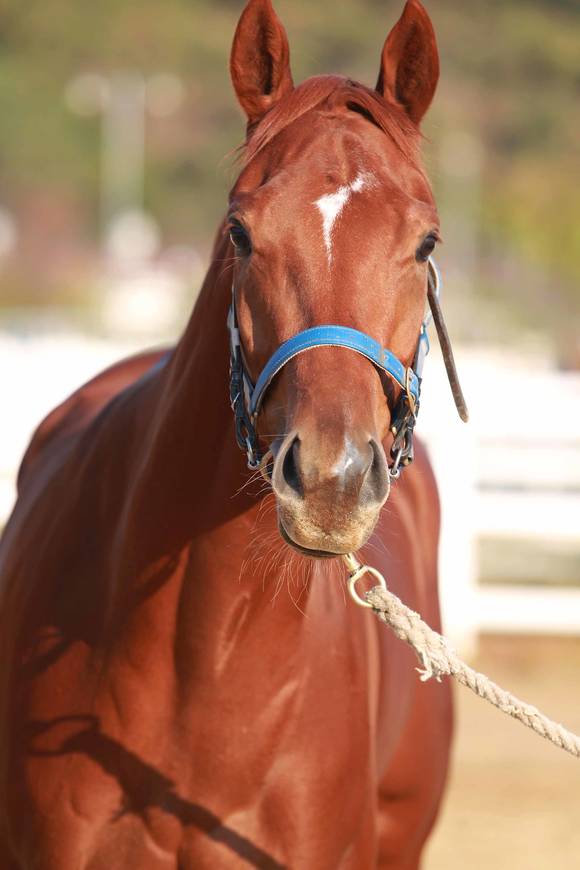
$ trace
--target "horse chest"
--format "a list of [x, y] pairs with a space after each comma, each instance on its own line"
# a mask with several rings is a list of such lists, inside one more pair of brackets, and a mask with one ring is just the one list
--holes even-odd
[[193, 868], [262, 866], [266, 867], [338, 868], [358, 837], [362, 806], [372, 815], [375, 778], [370, 766], [373, 725], [361, 690], [347, 690], [351, 662], [329, 650], [327, 661], [277, 685], [275, 680], [258, 682], [250, 696], [244, 681], [243, 661], [230, 680], [202, 689], [172, 717], [165, 712], [146, 740], [136, 731], [132, 733], [118, 723], [70, 721], [60, 756], [34, 760], [35, 781], [59, 783], [56, 795], [42, 807], [42, 826], [55, 846], [55, 867], [65, 870], [73, 866], [96, 870], [117, 866], [134, 864], [145, 870], [167, 867]]

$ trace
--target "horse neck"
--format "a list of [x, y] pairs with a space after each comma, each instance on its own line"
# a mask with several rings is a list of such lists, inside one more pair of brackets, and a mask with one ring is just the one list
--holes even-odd
[[[249, 626], [262, 618], [269, 623], [269, 637], [278, 622], [282, 631], [298, 631], [306, 608], [310, 575], [319, 569], [300, 557], [292, 556], [279, 537], [272, 495], [269, 503], [259, 493], [262, 481], [244, 490], [248, 475], [244, 458], [235, 441], [232, 413], [228, 401], [229, 349], [226, 322], [231, 290], [231, 270], [224, 266], [224, 243], [217, 245], [213, 261], [185, 333], [165, 369], [157, 373], [152, 405], [143, 409], [143, 416], [151, 415], [148, 438], [139, 454], [140, 470], [128, 504], [121, 537], [121, 576], [117, 585], [122, 600], [139, 603], [134, 619], [148, 625], [153, 619], [159, 627], [164, 622], [168, 632], [174, 632], [173, 643], [188, 649], [176, 659], [191, 662], [210, 659], [225, 637], [235, 637], [241, 617]], [[275, 608], [270, 606], [277, 589], [283, 591]], [[295, 587], [286, 589], [289, 573]], [[300, 595], [300, 609], [292, 601]]]
[[[147, 539], [152, 540], [167, 530], [167, 518], [173, 519], [173, 540], [159, 541], [158, 546], [173, 547], [201, 531], [209, 524], [217, 524], [226, 519], [230, 507], [221, 497], [227, 492], [227, 502], [241, 485], [244, 463], [234, 437], [232, 413], [228, 403], [229, 349], [226, 323], [231, 291], [231, 269], [226, 261], [227, 245], [221, 234], [216, 245], [212, 262], [184, 334], [165, 366], [156, 373], [152, 391], [145, 397], [140, 411], [145, 435], [139, 452], [137, 481], [132, 500], [140, 524], [160, 519], [160, 526], [151, 525]], [[248, 507], [243, 498], [235, 508], [239, 511]]]

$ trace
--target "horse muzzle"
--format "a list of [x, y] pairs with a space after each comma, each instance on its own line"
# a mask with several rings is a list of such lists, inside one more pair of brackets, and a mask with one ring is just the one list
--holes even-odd
[[337, 556], [358, 550], [367, 542], [375, 527], [380, 511], [390, 493], [390, 476], [386, 457], [382, 447], [375, 438], [344, 439], [339, 447], [328, 444], [328, 439], [315, 432], [295, 431], [286, 437], [277, 452], [272, 475], [272, 486], [277, 500], [280, 531], [284, 541], [305, 555], [320, 558]]

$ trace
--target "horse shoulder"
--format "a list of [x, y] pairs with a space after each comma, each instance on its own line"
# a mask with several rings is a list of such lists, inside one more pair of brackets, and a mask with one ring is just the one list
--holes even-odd
[[19, 494], [39, 460], [46, 455], [48, 450], [58, 442], [85, 429], [98, 414], [117, 394], [140, 378], [161, 361], [167, 351], [157, 350], [142, 353], [118, 362], [97, 375], [75, 391], [64, 401], [49, 413], [36, 429], [21, 462], [17, 478], [17, 489]]

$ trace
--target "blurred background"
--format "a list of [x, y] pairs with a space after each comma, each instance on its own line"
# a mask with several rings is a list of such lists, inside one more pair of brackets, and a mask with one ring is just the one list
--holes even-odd
[[[576, 0], [488, 0], [484, 3], [426, 0], [439, 38], [443, 80], [425, 128], [425, 159], [439, 202], [445, 244], [438, 260], [444, 276], [444, 304], [472, 414], [468, 428], [457, 423], [436, 348], [428, 366], [420, 431], [427, 439], [439, 476], [444, 516], [441, 562], [443, 604], [448, 634], [479, 668], [574, 730], [580, 731], [580, 695], [575, 691], [580, 660], [580, 246], [580, 3]], [[91, 5], [64, 0], [0, 0], [0, 396], [4, 410], [0, 454], [0, 527], [11, 509], [17, 464], [36, 422], [76, 386], [115, 359], [140, 348], [176, 339], [186, 322], [208, 262], [210, 245], [236, 171], [233, 155], [243, 136], [243, 122], [228, 80], [229, 47], [243, 0], [102, 0]], [[580, 797], [578, 764], [462, 692], [458, 692], [458, 735], [450, 792], [426, 862], [427, 868], [570, 868], [578, 866]], [[290, 37], [295, 81], [322, 72], [339, 72], [374, 85], [384, 38], [402, 10], [402, 0], [276, 0]]]

